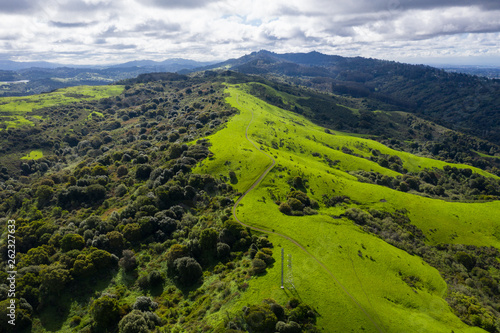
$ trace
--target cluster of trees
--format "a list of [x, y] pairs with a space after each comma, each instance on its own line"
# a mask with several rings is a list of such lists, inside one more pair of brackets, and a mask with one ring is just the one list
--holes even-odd
[[[352, 172], [357, 176], [360, 181], [371, 183], [388, 187], [399, 191], [408, 192], [435, 198], [440, 198], [452, 200], [497, 200], [500, 194], [500, 181], [492, 177], [486, 177], [478, 174], [467, 168], [460, 168], [445, 166], [441, 169], [436, 168], [423, 170], [416, 174], [409, 173], [395, 178], [375, 172], [360, 171]], [[386, 162], [385, 158], [382, 163]]]
[[[491, 333], [500, 332], [500, 273], [500, 251], [493, 247], [479, 247], [470, 245], [450, 244], [440, 244], [433, 246], [425, 243], [425, 236], [422, 231], [412, 224], [404, 210], [391, 213], [375, 210], [363, 211], [357, 208], [348, 208], [345, 212], [345, 216], [362, 227], [365, 231], [375, 234], [388, 243], [413, 255], [417, 255], [440, 272], [448, 285], [448, 291], [446, 299], [456, 315], [469, 325], [480, 327]], [[413, 288], [416, 288], [416, 278], [406, 277], [405, 281]]]
[[244, 307], [235, 317], [227, 321], [224, 332], [253, 332], [272, 333], [276, 332], [283, 333], [319, 332], [315, 325], [317, 314], [313, 307], [302, 302], [295, 298], [291, 298], [284, 307], [272, 299], [266, 299], [260, 304], [249, 305]]
[[[396, 138], [388, 139], [386, 135], [374, 138], [385, 145], [397, 150], [407, 151], [413, 154], [426, 156], [452, 163], [465, 164], [480, 168], [496, 175], [500, 175], [500, 160], [497, 155], [500, 151], [500, 147], [496, 144], [454, 131], [449, 130], [443, 131], [435, 131], [437, 134], [426, 137], [422, 140], [416, 140], [408, 141], [407, 138]], [[408, 125], [416, 131], [421, 131], [429, 126], [424, 123], [416, 121], [413, 117], [408, 117]]]
[[315, 209], [319, 209], [319, 204], [315, 200], [308, 197], [307, 194], [299, 190], [293, 190], [287, 194], [287, 200], [283, 202], [278, 201], [276, 202], [279, 206], [279, 210], [284, 214], [289, 215], [299, 216], [304, 215], [313, 215], [318, 213]]

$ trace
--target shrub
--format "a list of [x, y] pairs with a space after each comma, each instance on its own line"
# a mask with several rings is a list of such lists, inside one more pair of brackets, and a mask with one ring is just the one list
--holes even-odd
[[106, 331], [106, 329], [114, 325], [118, 322], [120, 316], [120, 312], [117, 300], [115, 298], [105, 295], [95, 300], [92, 304], [90, 308], [90, 312], [93, 320], [94, 320], [96, 328], [101, 331]]
[[218, 234], [216, 230], [212, 228], [207, 228], [209, 229], [204, 229], [201, 233], [199, 238], [200, 244], [202, 248], [203, 249], [212, 253], [216, 251], [217, 247]]
[[137, 223], [130, 223], [132, 224], [127, 224], [123, 229], [123, 235], [127, 240], [132, 242], [137, 241], [141, 239], [141, 228], [139, 224]]
[[217, 243], [217, 257], [220, 259], [224, 259], [230, 256], [230, 247], [228, 244], [222, 243]]
[[106, 191], [105, 187], [99, 184], [94, 184], [87, 187], [86, 190], [87, 197], [91, 200], [89, 201], [97, 202], [106, 198]]
[[117, 169], [117, 175], [120, 177], [122, 177], [128, 174], [128, 168], [124, 165], [120, 165]]
[[182, 245], [178, 244], [173, 244], [167, 253], [166, 255], [167, 263], [168, 267], [169, 265], [169, 269], [171, 269], [175, 268], [175, 264], [174, 264], [177, 259], [184, 257], [186, 257], [188, 252], [186, 247]]
[[174, 263], [178, 276], [180, 282], [185, 285], [191, 285], [197, 282], [202, 276], [202, 269], [198, 262], [194, 258], [188, 257], [181, 257], [183, 258], [176, 259]]
[[292, 197], [293, 198], [289, 198], [287, 201], [288, 204], [292, 210], [293, 211], [300, 211], [303, 209], [304, 205], [301, 201], [297, 199]]
[[154, 302], [150, 297], [144, 296], [139, 296], [136, 300], [136, 301], [132, 306], [133, 309], [143, 311], [153, 311], [158, 307], [158, 303]]
[[456, 258], [458, 262], [462, 264], [467, 270], [471, 271], [474, 267], [476, 262], [474, 258], [469, 254], [465, 252], [461, 251], [456, 254]]
[[288, 323], [281, 321], [277, 322], [277, 323], [275, 328], [277, 333], [298, 333], [302, 332], [302, 330], [300, 326], [297, 322], [291, 321]]
[[85, 246], [85, 242], [84, 238], [80, 235], [76, 234], [67, 234], [62, 237], [60, 244], [62, 252], [67, 252], [71, 250], [82, 250]]
[[149, 177], [152, 171], [152, 167], [150, 165], [146, 164], [142, 164], [138, 166], [136, 170], [136, 179], [141, 180], [147, 180]]
[[270, 304], [270, 307], [273, 312], [276, 316], [278, 320], [283, 320], [285, 317], [285, 311], [283, 307], [279, 304], [274, 302]]
[[245, 320], [252, 330], [258, 332], [275, 332], [276, 324], [278, 320], [275, 314], [271, 310], [268, 304], [262, 305], [252, 305], [247, 311], [245, 316]]
[[96, 165], [92, 170], [91, 174], [94, 176], [104, 175], [104, 176], [108, 174], [108, 171], [106, 167], [102, 165]]
[[264, 260], [256, 258], [252, 260], [252, 270], [254, 274], [260, 274], [264, 272], [265, 272], [267, 266]]
[[164, 276], [158, 271], [154, 270], [156, 271], [152, 271], [149, 275], [148, 278], [150, 286], [153, 287], [161, 285], [165, 280]]
[[128, 191], [127, 187], [123, 184], [119, 184], [121, 185], [118, 185], [115, 191], [116, 196], [121, 197], [123, 197]]
[[268, 265], [272, 264], [275, 260], [274, 259], [271, 255], [266, 254], [263, 252], [262, 251], [258, 251], [255, 256], [256, 259], [260, 259], [262, 260]]
[[150, 330], [146, 321], [141, 312], [137, 310], [134, 310], [122, 318], [118, 325], [119, 329], [119, 333], [149, 333]]
[[161, 319], [155, 314], [149, 311], [142, 312], [138, 310], [134, 310], [122, 318], [122, 319], [118, 325], [119, 333], [147, 333], [152, 331], [155, 327], [161, 325]]
[[38, 200], [38, 204], [39, 208], [40, 208], [46, 205], [52, 199], [53, 193], [53, 189], [48, 185], [39, 185], [37, 189], [35, 195], [36, 196]]
[[127, 272], [133, 271], [138, 265], [134, 252], [130, 250], [123, 250], [122, 254], [123, 256], [119, 261], [119, 266], [121, 267]]
[[286, 202], [284, 202], [280, 204], [279, 209], [283, 214], [290, 215], [292, 214], [292, 209], [288, 203]]

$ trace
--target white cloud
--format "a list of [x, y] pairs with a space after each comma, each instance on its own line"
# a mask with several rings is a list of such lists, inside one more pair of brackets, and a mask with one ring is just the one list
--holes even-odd
[[498, 45], [500, 34], [500, 0], [477, 0], [472, 7], [467, 0], [308, 0], [188, 0], [149, 1], [127, 0], [119, 1], [103, 0], [39, 0], [15, 2], [0, 0], [0, 47], [11, 59], [60, 61], [69, 63], [86, 62], [115, 62], [146, 58], [161, 60], [170, 57], [181, 57], [202, 60], [226, 59], [261, 49], [279, 52], [305, 52], [316, 50], [326, 53], [353, 56], [357, 55], [390, 59], [410, 58], [485, 55], [500, 57]]

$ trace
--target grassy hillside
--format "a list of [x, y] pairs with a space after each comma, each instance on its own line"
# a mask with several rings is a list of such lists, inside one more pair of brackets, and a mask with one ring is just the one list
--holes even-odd
[[[286, 253], [292, 254], [295, 290], [279, 290], [279, 267], [273, 266], [265, 277], [260, 277], [251, 283], [251, 291], [242, 296], [241, 305], [268, 294], [277, 299], [286, 298], [292, 292], [318, 307], [320, 325], [329, 331], [357, 331], [361, 330], [394, 332], [409, 331], [460, 332], [477, 330], [468, 327], [455, 316], [444, 299], [447, 289], [446, 283], [436, 270], [425, 263], [421, 258], [410, 255], [365, 232], [343, 216], [347, 208], [355, 207], [393, 212], [404, 208], [412, 223], [423, 231], [430, 244], [453, 243], [500, 247], [499, 228], [500, 202], [478, 203], [457, 203], [423, 197], [357, 181], [349, 172], [357, 170], [374, 171], [394, 178], [398, 173], [365, 158], [373, 150], [399, 157], [407, 170], [415, 172], [432, 168], [442, 169], [447, 163], [392, 150], [377, 142], [339, 132], [329, 133], [300, 116], [268, 104], [248, 94], [245, 86], [229, 86], [227, 101], [241, 112], [227, 124], [225, 129], [209, 137], [213, 158], [198, 165], [196, 172], [209, 173], [231, 182], [241, 193], [245, 192], [272, 162], [265, 152], [275, 159], [276, 165], [266, 178], [242, 200], [237, 210], [237, 216], [247, 224], [274, 232], [270, 237], [274, 243], [285, 248]], [[288, 216], [279, 211], [277, 203], [285, 201], [292, 188], [304, 190], [310, 198], [318, 202], [317, 215], [301, 216]], [[328, 208], [322, 203], [324, 196], [334, 195], [350, 197], [349, 204]], [[466, 168], [487, 177], [496, 177], [481, 170], [464, 165], [450, 165], [451, 167]], [[245, 137], [245, 130], [248, 125], [248, 138], [260, 146], [261, 152], [257, 151]], [[306, 248], [306, 252], [282, 236], [290, 237]], [[409, 276], [420, 282], [417, 287], [408, 283]], [[299, 176], [302, 184], [295, 183]]]
[[33, 119], [26, 119], [27, 114], [35, 110], [60, 105], [64, 105], [81, 101], [88, 101], [117, 96], [123, 92], [124, 86], [114, 85], [108, 86], [80, 86], [61, 89], [50, 93], [38, 95], [21, 97], [4, 97], [0, 98], [0, 125], [4, 128], [14, 128], [25, 125], [33, 125]]

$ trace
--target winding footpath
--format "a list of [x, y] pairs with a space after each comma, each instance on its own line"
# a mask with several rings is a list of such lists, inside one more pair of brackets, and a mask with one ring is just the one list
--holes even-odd
[[382, 333], [385, 331], [376, 322], [372, 317], [362, 306], [350, 292], [346, 289], [332, 272], [325, 265], [298, 242], [292, 238], [284, 234], [269, 230], [249, 225], [240, 220], [237, 215], [237, 208], [240, 203], [247, 195], [250, 192], [260, 184], [262, 180], [266, 177], [276, 164], [275, 159], [269, 154], [260, 149], [248, 136], [248, 131], [253, 121], [254, 115], [253, 110], [245, 107], [239, 103], [239, 94], [236, 97], [237, 104], [242, 108], [244, 108], [251, 112], [252, 117], [245, 130], [245, 137], [258, 151], [264, 154], [271, 159], [272, 163], [248, 189], [243, 195], [241, 195], [235, 203], [232, 209], [232, 213], [236, 221], [243, 226], [263, 233], [275, 235], [289, 241], [298, 247], [303, 251], [311, 258], [318, 263], [343, 291], [364, 314], [367, 318], [374, 326], [378, 332]]

